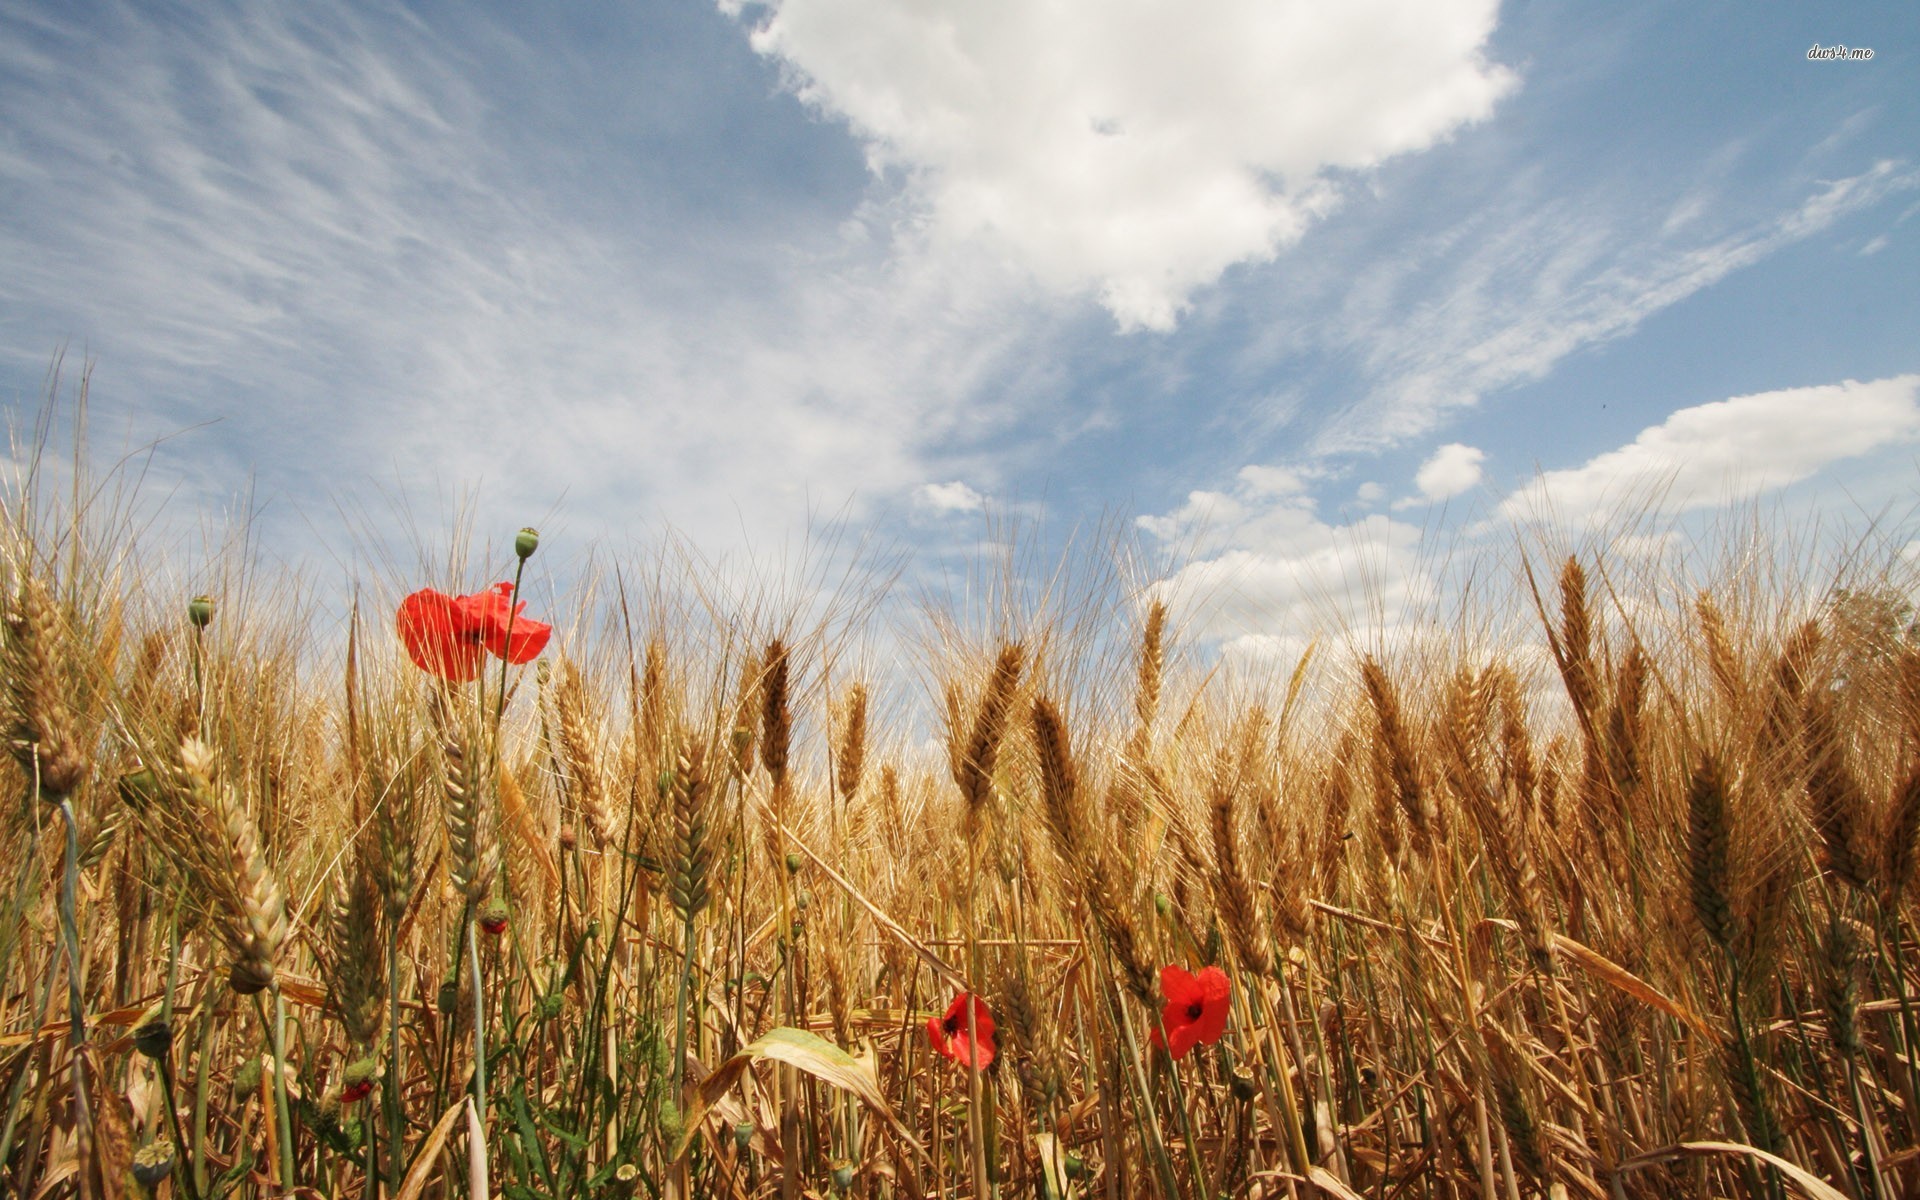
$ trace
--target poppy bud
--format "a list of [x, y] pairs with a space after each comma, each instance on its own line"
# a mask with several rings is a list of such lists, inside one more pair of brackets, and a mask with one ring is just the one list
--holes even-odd
[[733, 1127], [733, 1136], [737, 1151], [744, 1152], [749, 1146], [755, 1128], [751, 1121], [740, 1121]]
[[478, 922], [483, 930], [490, 935], [497, 936], [504, 933], [509, 923], [510, 915], [510, 908], [507, 901], [500, 897], [492, 897], [481, 906], [477, 915]]
[[366, 1057], [349, 1064], [343, 1072], [340, 1100], [344, 1104], [356, 1103], [366, 1098], [372, 1091], [377, 1073], [377, 1062], [371, 1057]]
[[231, 1083], [232, 1093], [236, 1103], [242, 1103], [259, 1089], [263, 1072], [258, 1059], [250, 1059], [241, 1063], [233, 1072]]
[[170, 1176], [175, 1160], [172, 1142], [156, 1141], [142, 1147], [134, 1154], [131, 1169], [134, 1178], [142, 1187], [151, 1191]]
[[850, 1189], [854, 1175], [853, 1163], [842, 1160], [832, 1166], [832, 1183], [836, 1191], [844, 1193]]
[[447, 979], [439, 987], [436, 999], [438, 1011], [443, 1015], [450, 1015], [458, 1006], [460, 987], [459, 982], [455, 979]]
[[141, 1019], [133, 1031], [132, 1038], [135, 1049], [144, 1056], [155, 1061], [165, 1058], [170, 1050], [173, 1036], [171, 1026], [162, 1016], [162, 1005], [156, 1004]]
[[1154, 902], [1157, 913], [1163, 918], [1170, 915], [1172, 906], [1171, 901], [1164, 892], [1154, 892]]
[[550, 993], [539, 998], [535, 1004], [535, 1015], [542, 1020], [549, 1020], [558, 1016], [564, 1008], [564, 996], [559, 993]]
[[808, 910], [812, 903], [812, 896], [810, 891], [806, 890], [801, 890], [796, 897], [796, 904], [799, 911], [804, 912]]
[[661, 1101], [658, 1110], [658, 1122], [663, 1139], [669, 1144], [676, 1143], [684, 1131], [684, 1117], [678, 1105], [669, 1097]]
[[121, 801], [137, 811], [143, 810], [159, 793], [159, 781], [152, 771], [144, 769], [121, 775], [117, 782], [117, 791]]
[[517, 557], [523, 561], [531, 557], [535, 552], [539, 544], [539, 534], [537, 530], [531, 527], [524, 527], [516, 535], [514, 544]]
[[795, 875], [801, 870], [803, 863], [802, 857], [796, 852], [789, 852], [784, 859], [788, 875]]
[[210, 623], [214, 613], [214, 601], [210, 596], [202, 594], [192, 598], [187, 609], [188, 619], [193, 626], [199, 629], [205, 629]]
[[1230, 1082], [1230, 1088], [1235, 1098], [1244, 1102], [1252, 1100], [1257, 1093], [1256, 1083], [1252, 1074], [1244, 1068], [1233, 1070]]
[[237, 960], [230, 966], [228, 981], [230, 989], [238, 995], [254, 995], [273, 983], [275, 975], [273, 965], [263, 960]]
[[1070, 1152], [1066, 1155], [1065, 1170], [1068, 1177], [1076, 1180], [1085, 1178], [1088, 1172], [1084, 1157], [1077, 1153]]

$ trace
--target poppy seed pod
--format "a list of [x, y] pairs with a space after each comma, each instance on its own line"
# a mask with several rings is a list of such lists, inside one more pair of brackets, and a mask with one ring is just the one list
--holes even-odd
[[175, 1158], [171, 1142], [157, 1141], [144, 1146], [134, 1153], [131, 1170], [136, 1181], [143, 1187], [151, 1191], [170, 1176], [174, 1166]]
[[205, 629], [211, 622], [215, 607], [213, 599], [206, 594], [193, 596], [187, 608], [188, 619], [193, 626], [199, 629]]
[[157, 1061], [166, 1057], [171, 1047], [173, 1036], [171, 1024], [162, 1017], [162, 1005], [156, 1005], [145, 1013], [133, 1030], [132, 1039], [135, 1050], [148, 1059]]
[[1243, 1102], [1251, 1101], [1257, 1094], [1256, 1081], [1253, 1074], [1244, 1068], [1235, 1068], [1230, 1079], [1230, 1088], [1234, 1097]]
[[532, 556], [538, 548], [540, 535], [537, 530], [531, 527], [524, 527], [516, 535], [514, 545], [517, 558], [524, 561]]

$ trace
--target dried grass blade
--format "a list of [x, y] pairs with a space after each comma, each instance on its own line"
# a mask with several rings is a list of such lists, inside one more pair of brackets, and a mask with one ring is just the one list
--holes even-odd
[[471, 1100], [464, 1095], [461, 1100], [447, 1110], [422, 1143], [400, 1189], [392, 1200], [417, 1200], [424, 1190], [432, 1174], [434, 1165], [455, 1121], [466, 1109]]
[[1616, 1174], [1622, 1174], [1675, 1158], [1727, 1155], [1745, 1155], [1765, 1163], [1779, 1171], [1798, 1186], [1805, 1194], [1818, 1200], [1849, 1200], [1846, 1195], [1804, 1169], [1778, 1156], [1750, 1145], [1726, 1142], [1686, 1142], [1656, 1149], [1621, 1163], [1616, 1169]]
[[973, 991], [972, 987], [959, 972], [934, 953], [926, 944], [917, 939], [862, 894], [854, 885], [811, 849], [787, 825], [779, 824], [782, 834], [850, 897], [862, 906], [880, 926], [914, 953], [939, 977], [949, 984], [963, 991]]
[[1605, 956], [1575, 940], [1560, 934], [1552, 934], [1550, 940], [1551, 948], [1564, 953], [1578, 962], [1594, 975], [1627, 995], [1661, 1011], [1685, 1024], [1691, 1029], [1718, 1045], [1725, 1041], [1725, 1035], [1716, 1030], [1697, 1014], [1661, 993], [1639, 977]]

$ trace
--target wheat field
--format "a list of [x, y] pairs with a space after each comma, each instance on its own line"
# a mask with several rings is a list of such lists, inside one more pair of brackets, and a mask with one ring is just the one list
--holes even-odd
[[[1894, 1197], [1920, 1193], [1920, 1017], [1913, 876], [1920, 821], [1920, 628], [1893, 574], [1664, 589], [1597, 554], [1520, 554], [1507, 564], [1522, 637], [1391, 642], [1349, 629], [1271, 676], [1228, 671], [1177, 637], [1182, 613], [1138, 587], [980, 622], [938, 621], [903, 677], [847, 651], [848, 636], [750, 600], [685, 605], [610, 573], [569, 614], [512, 609], [551, 555], [530, 532], [443, 593], [401, 577], [309, 600], [234, 570], [207, 596], [175, 595], [126, 555], [127, 528], [27, 486], [8, 496], [0, 557], [6, 745], [17, 768], [0, 836], [0, 1194], [28, 1197], [1264, 1197]], [[343, 638], [319, 637], [305, 603], [332, 603]], [[900, 690], [935, 698], [913, 717]]]

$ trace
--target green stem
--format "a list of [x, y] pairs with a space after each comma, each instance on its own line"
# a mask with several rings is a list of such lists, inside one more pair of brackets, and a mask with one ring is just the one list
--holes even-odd
[[471, 966], [473, 1043], [474, 1059], [473, 1090], [477, 1109], [483, 1128], [487, 1113], [487, 1090], [485, 1044], [485, 1010], [481, 967], [479, 958], [475, 918], [469, 906], [466, 924], [466, 943]]
[[83, 998], [84, 976], [77, 927], [76, 905], [79, 851], [76, 819], [69, 801], [62, 797], [58, 806], [66, 825], [66, 851], [59, 908], [62, 931], [68, 960], [68, 995], [70, 1019], [69, 1044], [73, 1052], [72, 1075], [75, 1117], [84, 1148], [91, 1135], [91, 1118], [86, 1086], [83, 1049], [87, 1040]]
[[[0, 1130], [0, 1167], [8, 1162], [19, 1117], [21, 1113], [26, 1084], [33, 1074], [23, 1060], [9, 1092], [4, 1130]], [[42, 986], [42, 990], [33, 1027], [38, 1028], [45, 1026], [50, 1009], [56, 971], [50, 961]], [[36, 1048], [30, 1043], [21, 1047], [18, 1053], [24, 1061]]]
[[682, 1103], [685, 1074], [689, 992], [696, 947], [695, 914], [690, 908], [684, 916], [684, 957], [677, 988], [675, 1056], [673, 1070], [674, 1101], [677, 1106]]
[[211, 1078], [209, 1064], [213, 1038], [216, 1005], [209, 984], [202, 983], [201, 1000], [204, 1010], [201, 1016], [197, 1055], [193, 1113], [192, 1172], [196, 1188], [204, 1192], [208, 1186], [206, 1155], [208, 1116], [208, 1094]]
[[400, 1170], [404, 1145], [404, 1115], [401, 1108], [399, 1091], [402, 1077], [397, 931], [389, 929], [387, 949], [388, 1019], [388, 1063], [386, 1077], [381, 1082], [381, 1107], [385, 1119], [387, 1136], [385, 1172], [388, 1195], [397, 1194], [400, 1184]]
[[295, 1189], [294, 1162], [290, 1109], [286, 1087], [285, 1052], [285, 999], [276, 981], [271, 987], [274, 1003], [272, 1019], [268, 1017], [264, 1004], [256, 994], [256, 1007], [263, 1025], [267, 1027], [274, 1064], [273, 1092], [279, 1133], [278, 1143], [281, 1186], [288, 1191]]
[[[159, 1062], [168, 1121], [176, 1149], [176, 1158], [183, 1157], [187, 1149], [174, 1098], [176, 1091], [175, 1079], [170, 1060], [171, 1054], [170, 1048], [168, 1053], [160, 1058]], [[200, 1191], [192, 1170], [186, 1170], [181, 1173], [188, 1200], [200, 1200]]]
[[[500, 729], [503, 718], [507, 690], [506, 685], [509, 662], [508, 656], [503, 653], [500, 670], [500, 679], [495, 708], [492, 733], [492, 761], [497, 776], [500, 758]], [[519, 602], [521, 582], [526, 559], [521, 557], [517, 563], [513, 585], [513, 592], [509, 600], [504, 648], [510, 653], [512, 645], [511, 639]]]

